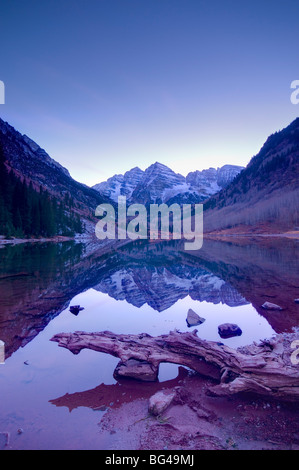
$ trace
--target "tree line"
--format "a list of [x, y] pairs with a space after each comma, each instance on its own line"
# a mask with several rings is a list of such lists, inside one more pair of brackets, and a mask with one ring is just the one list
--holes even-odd
[[25, 180], [21, 181], [13, 172], [8, 170], [5, 164], [5, 159], [3, 150], [0, 145], [0, 235], [7, 237], [5, 238], [16, 237], [20, 238], [39, 237], [52, 237], [57, 235], [70, 236], [83, 232], [83, 227], [79, 216], [72, 209], [73, 202], [71, 197], [66, 193], [64, 200], [59, 200], [50, 195], [49, 192], [41, 187], [37, 190], [31, 183], [27, 184]]

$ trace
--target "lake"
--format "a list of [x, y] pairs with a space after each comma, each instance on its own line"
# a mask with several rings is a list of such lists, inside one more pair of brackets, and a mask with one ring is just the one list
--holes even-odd
[[[183, 331], [198, 330], [198, 336], [207, 340], [220, 341], [234, 348], [270, 337], [276, 333], [289, 332], [299, 324], [299, 305], [293, 301], [299, 297], [299, 241], [285, 238], [240, 238], [219, 241], [205, 238], [203, 248], [197, 252], [186, 252], [179, 242], [148, 243], [139, 241], [116, 247], [91, 246], [73, 242], [24, 244], [2, 246], [0, 250], [0, 338], [5, 344], [5, 363], [0, 365], [0, 433], [9, 433], [8, 449], [106, 449], [107, 444], [99, 431], [99, 423], [107, 409], [139, 396], [148, 396], [154, 385], [127, 380], [119, 384], [112, 375], [119, 359], [95, 351], [83, 350], [78, 356], [50, 341], [55, 334], [63, 332], [108, 330], [117, 333], [146, 333], [156, 336], [176, 329]], [[162, 364], [160, 369], [158, 386], [179, 383], [181, 374], [190, 372], [174, 364]], [[223, 339], [218, 335], [218, 325], [224, 323], [237, 323], [243, 332], [241, 336]], [[202, 324], [190, 328], [186, 321], [189, 308], [205, 319]], [[267, 311], [260, 306], [267, 301], [283, 306], [283, 311]], [[85, 308], [76, 315], [70, 312], [71, 305], [79, 305]], [[108, 444], [113, 446], [113, 435]]]

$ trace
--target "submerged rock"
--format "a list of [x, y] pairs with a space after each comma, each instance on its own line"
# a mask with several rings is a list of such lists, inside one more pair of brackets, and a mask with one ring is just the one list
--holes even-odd
[[299, 304], [299, 298], [295, 299], [294, 300], [295, 303]]
[[262, 306], [262, 308], [269, 310], [284, 310], [280, 306], [273, 303], [267, 302], [265, 302]]
[[189, 308], [188, 313], [186, 320], [188, 327], [196, 326], [201, 324], [206, 320], [194, 312], [191, 308], [190, 310]]
[[218, 332], [222, 339], [223, 338], [228, 338], [236, 336], [240, 336], [242, 335], [242, 331], [240, 327], [236, 324], [226, 323], [218, 326]]

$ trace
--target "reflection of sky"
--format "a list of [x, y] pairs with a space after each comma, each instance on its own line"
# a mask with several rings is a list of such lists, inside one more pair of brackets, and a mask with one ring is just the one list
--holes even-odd
[[268, 135], [288, 125], [298, 115], [298, 108], [290, 103], [290, 83], [299, 78], [297, 46], [299, 42], [298, 16], [299, 8], [297, 0], [240, 2], [236, 0], [163, 0], [159, 1], [115, 0], [54, 0], [47, 2], [13, 0], [1, 6], [0, 30], [1, 58], [0, 79], [6, 84], [6, 104], [0, 107], [1, 117], [37, 142], [54, 158], [69, 169], [75, 179], [91, 185], [136, 166], [144, 169], [157, 160], [184, 174], [192, 170], [222, 165], [226, 163], [246, 165], [250, 158], [258, 152]]
[[[223, 342], [233, 348], [251, 343], [272, 336], [275, 332], [264, 317], [258, 314], [251, 304], [235, 307], [230, 307], [224, 304], [215, 304], [193, 300], [188, 296], [180, 300], [163, 312], [158, 312], [146, 304], [139, 308], [135, 307], [124, 301], [117, 301], [107, 295], [91, 289], [79, 295], [72, 300], [72, 305], [80, 304], [86, 308], [79, 315], [70, 321], [69, 315], [65, 315], [60, 321], [65, 321], [69, 331], [81, 330], [86, 331], [103, 331], [108, 330], [115, 333], [136, 334], [143, 332], [156, 336], [162, 334], [166, 334], [175, 329], [182, 331], [189, 331], [198, 330], [198, 336], [204, 339]], [[237, 323], [244, 332], [240, 337], [221, 339], [218, 333], [218, 325], [224, 323]], [[193, 309], [199, 316], [205, 318], [205, 322], [198, 326], [189, 328], [186, 323], [186, 319], [189, 308]], [[62, 331], [66, 331], [61, 324]]]
[[[77, 356], [49, 340], [57, 333], [80, 331], [99, 331], [108, 330], [118, 333], [131, 333], [136, 334], [144, 332], [154, 335], [166, 333], [176, 328], [183, 332], [198, 329], [198, 336], [210, 340], [220, 341], [232, 347], [272, 336], [273, 331], [264, 318], [257, 314], [251, 305], [232, 308], [222, 304], [215, 305], [205, 302], [194, 301], [188, 296], [160, 314], [147, 305], [137, 308], [124, 301], [117, 301], [105, 294], [90, 289], [72, 299], [71, 305], [81, 304], [85, 309], [75, 316], [67, 309], [55, 318], [25, 346], [20, 348], [0, 366], [0, 387], [1, 391], [0, 412], [2, 427], [10, 432], [10, 445], [14, 448], [54, 449], [67, 448], [100, 448], [105, 445], [97, 431], [97, 426], [102, 416], [102, 411], [92, 411], [84, 407], [79, 407], [70, 413], [66, 407], [55, 407], [50, 401], [68, 393], [83, 392], [103, 384], [107, 385], [116, 383], [113, 372], [119, 360], [109, 355], [89, 350], [82, 350]], [[224, 322], [237, 322], [243, 331], [243, 336], [224, 340], [218, 336], [218, 325]], [[178, 377], [178, 365], [161, 364], [160, 369], [159, 380], [163, 382]], [[198, 327], [188, 329], [186, 322], [188, 308], [194, 309], [198, 314], [207, 320]], [[20, 435], [16, 432], [20, 427], [24, 432]]]
[[[27, 377], [27, 372], [33, 368], [35, 372], [44, 375], [46, 371], [50, 371], [50, 376], [57, 377], [62, 374], [61, 380], [70, 380], [71, 394], [79, 386], [83, 388], [97, 386], [100, 382], [109, 383], [115, 383], [112, 375], [118, 359], [105, 354], [87, 350], [81, 351], [77, 357], [50, 340], [56, 333], [82, 331], [90, 332], [107, 330], [117, 334], [139, 334], [143, 332], [156, 336], [167, 333], [176, 329], [182, 332], [198, 330], [198, 336], [204, 339], [221, 342], [233, 348], [271, 337], [275, 332], [265, 319], [257, 313], [251, 304], [235, 307], [230, 307], [224, 304], [215, 304], [193, 300], [188, 296], [180, 300], [163, 312], [158, 312], [146, 304], [139, 308], [124, 301], [118, 301], [92, 288], [72, 298], [70, 305], [80, 305], [85, 308], [77, 316], [72, 314], [68, 308], [55, 318], [30, 342], [23, 348], [18, 349], [6, 362], [0, 372], [5, 374], [7, 369], [25, 361], [29, 363], [32, 368], [25, 368], [22, 374]], [[223, 323], [237, 323], [243, 331], [242, 336], [222, 340], [218, 333], [218, 325]], [[205, 322], [200, 325], [188, 328], [186, 318], [190, 307], [200, 316], [205, 318]], [[95, 376], [93, 372], [95, 359], [99, 368], [99, 373]], [[87, 384], [82, 378], [81, 373], [86, 376]]]

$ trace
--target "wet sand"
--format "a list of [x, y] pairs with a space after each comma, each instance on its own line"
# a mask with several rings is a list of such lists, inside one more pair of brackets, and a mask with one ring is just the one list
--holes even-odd
[[[162, 383], [147, 384], [128, 379], [110, 387], [100, 386], [87, 392], [69, 394], [51, 402], [57, 406], [67, 406], [71, 410], [80, 406], [86, 406], [95, 410], [105, 411], [98, 425], [101, 442], [106, 450], [250, 450], [299, 450], [299, 412], [298, 405], [263, 399], [249, 395], [237, 396], [226, 398], [209, 396], [206, 389], [214, 383], [180, 366], [177, 379]], [[169, 407], [159, 417], [148, 414], [149, 397], [159, 390], [170, 391], [176, 390], [176, 397]]]

